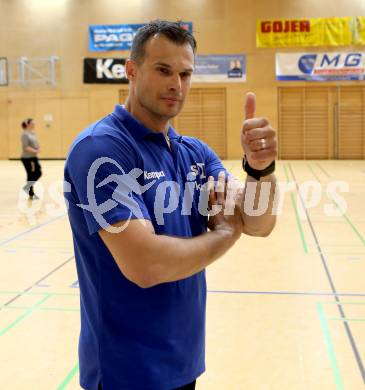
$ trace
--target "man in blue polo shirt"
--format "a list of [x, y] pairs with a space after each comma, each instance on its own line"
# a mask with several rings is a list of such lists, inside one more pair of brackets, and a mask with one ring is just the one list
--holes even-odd
[[[80, 288], [81, 328], [79, 343], [80, 384], [86, 390], [153, 390], [194, 389], [196, 378], [205, 371], [205, 315], [206, 293], [205, 268], [228, 250], [243, 233], [264, 236], [270, 233], [276, 223], [272, 212], [274, 190], [272, 185], [267, 211], [259, 217], [247, 214], [241, 205], [246, 192], [240, 189], [234, 195], [235, 202], [230, 213], [223, 212], [230, 196], [224, 190], [228, 175], [219, 159], [207, 145], [197, 139], [178, 135], [168, 121], [179, 113], [189, 90], [196, 46], [195, 38], [178, 23], [154, 21], [141, 28], [134, 39], [130, 60], [126, 61], [126, 72], [131, 86], [125, 107], [118, 105], [113, 112], [81, 133], [70, 148], [65, 167], [65, 193], [73, 236], [76, 262]], [[244, 167], [248, 174], [247, 182], [256, 182], [258, 191], [262, 183], [276, 184], [273, 172], [276, 153], [275, 132], [265, 118], [253, 118], [255, 101], [251, 93], [246, 101], [246, 117], [241, 136], [245, 154]]]

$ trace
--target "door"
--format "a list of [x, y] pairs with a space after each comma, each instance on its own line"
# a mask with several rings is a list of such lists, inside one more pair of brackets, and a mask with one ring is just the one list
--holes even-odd
[[279, 129], [278, 133], [279, 147], [279, 158], [284, 159], [361, 159], [365, 158], [365, 88], [354, 86], [339, 86], [337, 87], [291, 87], [278, 89], [278, 105]]
[[173, 123], [178, 133], [198, 138], [210, 146], [221, 159], [226, 158], [226, 94], [225, 88], [192, 88], [189, 93], [186, 99], [184, 107], [180, 114], [174, 119]]
[[279, 147], [279, 158], [284, 159], [326, 159], [331, 158], [332, 154], [330, 149], [331, 141], [331, 131], [332, 123], [331, 108], [332, 93], [330, 88], [279, 88], [278, 105], [279, 103], [279, 129], [278, 133]]
[[336, 138], [336, 156], [340, 159], [365, 159], [365, 87], [342, 87], [338, 89], [338, 102], [336, 107], [337, 117], [337, 129], [338, 127]]

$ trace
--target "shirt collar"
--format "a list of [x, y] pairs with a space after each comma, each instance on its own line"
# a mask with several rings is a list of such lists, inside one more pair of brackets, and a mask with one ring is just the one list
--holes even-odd
[[[133, 137], [134, 137], [136, 141], [139, 141], [146, 137], [146, 136], [159, 134], [146, 127], [141, 123], [134, 117], [121, 105], [116, 105], [115, 109], [112, 115], [118, 118], [128, 130]], [[169, 125], [168, 134], [170, 139], [178, 138], [180, 137], [173, 127]]]

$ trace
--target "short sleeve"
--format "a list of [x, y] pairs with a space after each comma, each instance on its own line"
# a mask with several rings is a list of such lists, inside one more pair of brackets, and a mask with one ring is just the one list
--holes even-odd
[[86, 221], [89, 234], [93, 234], [102, 229], [108, 229], [112, 224], [122, 221], [128, 221], [132, 219], [151, 219], [143, 198], [144, 189], [142, 185], [143, 171], [139, 167], [137, 152], [133, 152], [130, 144], [122, 139], [107, 135], [108, 136], [87, 136], [74, 145], [66, 160], [65, 171], [65, 181], [69, 183], [69, 193], [65, 192], [66, 199], [82, 210]]
[[27, 134], [23, 133], [21, 137], [21, 141], [23, 150], [25, 150], [26, 147], [29, 146], [29, 136], [28, 138]]

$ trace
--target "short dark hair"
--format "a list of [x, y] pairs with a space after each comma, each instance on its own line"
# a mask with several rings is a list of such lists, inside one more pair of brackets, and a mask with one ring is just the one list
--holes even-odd
[[26, 129], [28, 125], [32, 122], [33, 119], [32, 118], [28, 118], [26, 119], [21, 123], [21, 127], [24, 129]]
[[161, 20], [154, 20], [139, 28], [133, 40], [130, 57], [133, 61], [142, 62], [145, 52], [145, 44], [150, 38], [157, 34], [164, 36], [169, 40], [178, 45], [190, 44], [194, 53], [196, 52], [197, 44], [195, 39], [191, 32], [186, 29], [184, 24], [181, 21], [173, 22]]

